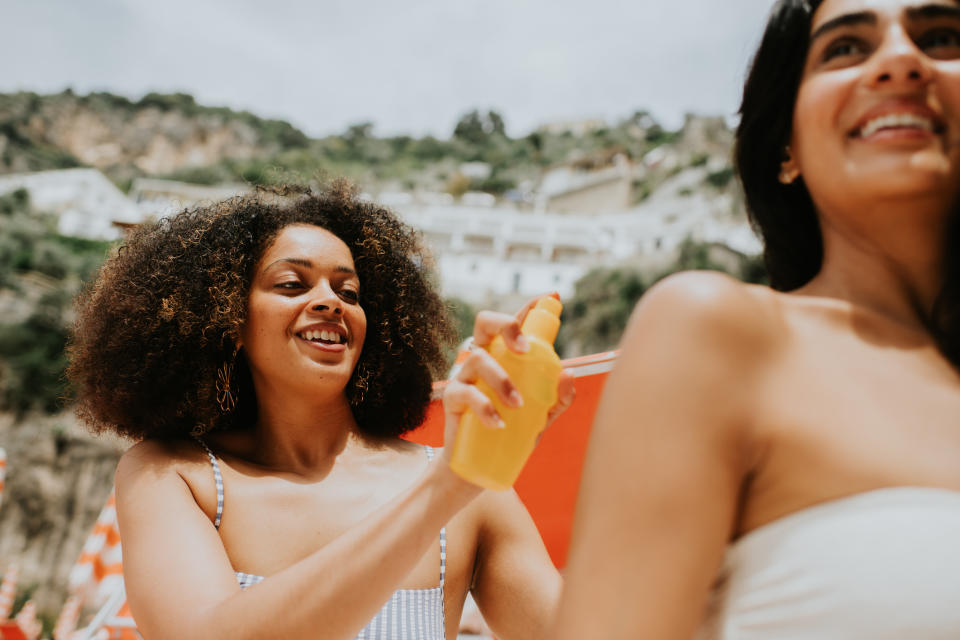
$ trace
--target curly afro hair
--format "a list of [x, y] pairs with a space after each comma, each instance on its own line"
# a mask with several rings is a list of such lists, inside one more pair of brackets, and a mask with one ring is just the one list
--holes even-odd
[[218, 369], [232, 360], [245, 313], [254, 267], [281, 230], [291, 224], [312, 224], [332, 232], [350, 248], [365, 293], [361, 302], [369, 324], [361, 356], [345, 391], [362, 434], [382, 437], [397, 436], [421, 424], [429, 401], [434, 377], [443, 374], [455, 335], [446, 307], [431, 284], [428, 260], [417, 233], [380, 205], [359, 199], [350, 184], [340, 181], [320, 192], [293, 186], [265, 190], [186, 211], [138, 228], [103, 266], [94, 282], [78, 299], [76, 324], [69, 348], [70, 362], [67, 373], [75, 388], [78, 414], [95, 432], [110, 431], [135, 439], [171, 439], [212, 430], [250, 428], [257, 418], [256, 397], [242, 351], [236, 358], [233, 384], [238, 386], [238, 405], [231, 411], [223, 411], [217, 400]]

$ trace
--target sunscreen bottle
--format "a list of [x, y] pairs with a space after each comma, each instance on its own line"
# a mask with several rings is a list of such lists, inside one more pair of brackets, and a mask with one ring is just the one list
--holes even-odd
[[482, 379], [476, 386], [490, 399], [506, 426], [498, 429], [486, 426], [470, 408], [463, 414], [457, 434], [450, 465], [457, 474], [469, 481], [488, 489], [505, 490], [512, 486], [534, 448], [538, 437], [545, 427], [548, 410], [557, 402], [557, 386], [563, 366], [552, 346], [560, 326], [561, 302], [552, 296], [545, 296], [529, 311], [521, 326], [521, 331], [531, 346], [527, 353], [517, 353], [509, 349], [501, 336], [496, 336], [487, 349], [503, 368], [522, 396], [523, 404], [520, 408], [508, 408]]

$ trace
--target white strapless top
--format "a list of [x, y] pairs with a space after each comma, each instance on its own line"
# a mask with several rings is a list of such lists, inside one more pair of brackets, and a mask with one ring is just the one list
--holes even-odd
[[960, 492], [937, 488], [898, 487], [874, 490], [812, 506], [751, 531], [729, 547], [709, 605], [706, 621], [698, 636], [699, 640], [808, 639], [828, 640], [960, 638]]

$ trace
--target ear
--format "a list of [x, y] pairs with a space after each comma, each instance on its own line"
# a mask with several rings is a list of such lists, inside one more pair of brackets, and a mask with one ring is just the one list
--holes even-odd
[[781, 183], [785, 185], [792, 184], [800, 175], [800, 169], [795, 157], [789, 145], [784, 149], [784, 158], [780, 166], [780, 170], [778, 178]]

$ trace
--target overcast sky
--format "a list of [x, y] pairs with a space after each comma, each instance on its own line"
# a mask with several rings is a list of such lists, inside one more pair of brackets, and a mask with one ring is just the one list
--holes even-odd
[[600, 117], [614, 120], [645, 108], [667, 126], [679, 126], [684, 112], [734, 116], [745, 69], [774, 0], [313, 0], [0, 0], [5, 35], [0, 41], [0, 93], [26, 89], [48, 94], [71, 86], [79, 94], [101, 89], [137, 98], [150, 91], [192, 93], [201, 104], [250, 110], [260, 116], [286, 119], [313, 136], [342, 131], [350, 123], [373, 121], [377, 133], [449, 136], [459, 116], [473, 108], [496, 108], [504, 117], [509, 133], [521, 136], [544, 122]]

